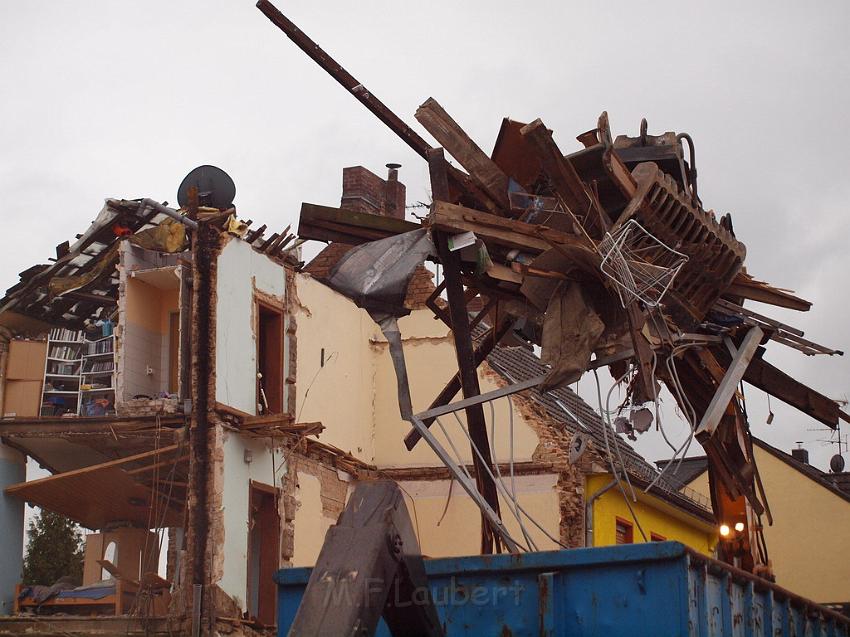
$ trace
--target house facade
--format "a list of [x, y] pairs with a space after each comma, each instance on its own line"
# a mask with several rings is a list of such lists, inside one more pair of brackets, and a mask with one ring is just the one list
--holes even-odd
[[[754, 437], [753, 448], [773, 520], [771, 525], [763, 515], [764, 536], [778, 584], [812, 600], [841, 609], [845, 614], [850, 608], [850, 561], [846, 560], [846, 539], [841, 531], [850, 528], [850, 495], [846, 473], [824, 472], [808, 463], [808, 452], [797, 448], [790, 454]], [[687, 487], [703, 494], [709, 494], [707, 465], [704, 458], [692, 458], [681, 474], [681, 481]]]
[[[277, 568], [314, 564], [328, 527], [335, 522], [355, 481], [383, 478], [396, 480], [406, 495], [423, 554], [436, 557], [479, 553], [481, 514], [422, 440], [409, 451], [403, 442], [410, 426], [400, 416], [394, 371], [385, 336], [366, 312], [322, 282], [348, 247], [334, 242], [305, 267], [285, 232], [268, 236], [237, 219], [234, 211], [192, 205], [178, 212], [147, 200], [109, 200], [93, 225], [72, 245], [58, 246], [56, 263], [28, 270], [0, 304], [0, 318], [12, 339], [66, 330], [44, 346], [11, 339], [12, 352], [40, 347], [46, 356], [32, 370], [18, 371], [22, 358], [9, 361], [2, 385], [8, 388], [0, 430], [8, 471], [3, 473], [4, 559], [10, 560], [0, 584], [9, 610], [19, 571], [24, 501], [63, 513], [88, 528], [86, 585], [111, 586], [112, 614], [140, 614], [152, 629], [196, 625], [246, 634], [269, 632], [275, 620], [276, 589], [271, 576]], [[624, 518], [622, 494], [614, 490], [588, 501], [609, 480], [603, 420], [567, 387], [544, 393], [519, 394], [493, 402], [485, 413], [502, 494], [502, 517], [511, 533], [534, 551], [610, 543], [611, 522]], [[431, 274], [422, 267], [408, 285], [406, 304], [411, 313], [399, 320], [415, 409], [424, 409], [455, 373], [456, 359], [450, 331], [426, 305], [435, 292]], [[710, 553], [710, 511], [689, 498], [660, 489], [640, 495], [634, 511], [653, 531]], [[343, 173], [343, 206], [399, 220], [404, 216], [404, 190], [393, 168], [385, 180], [358, 166]], [[495, 348], [478, 372], [482, 392], [539, 376], [546, 369], [529, 348], [508, 344]], [[431, 429], [465, 466], [473, 465], [464, 414], [442, 417]], [[620, 476], [652, 476], [653, 469], [622, 440]], [[29, 455], [52, 475], [24, 481], [23, 458]], [[17, 382], [41, 383], [26, 400], [14, 388]], [[153, 571], [160, 545], [166, 557], [164, 578]], [[72, 591], [52, 604], [65, 611], [74, 597]], [[486, 321], [475, 329], [478, 339], [487, 336]], [[583, 453], [572, 452], [577, 436], [583, 439]], [[157, 603], [142, 606], [145, 595]]]

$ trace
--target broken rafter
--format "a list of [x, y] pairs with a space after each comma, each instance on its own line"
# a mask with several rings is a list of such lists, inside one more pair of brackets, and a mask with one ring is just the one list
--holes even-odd
[[298, 236], [303, 239], [309, 239], [321, 241], [333, 241], [355, 245], [400, 234], [421, 228], [420, 224], [394, 218], [307, 203], [302, 203], [298, 231]]
[[[446, 235], [435, 236], [435, 243], [442, 263], [457, 360], [461, 387], [465, 397], [470, 398], [481, 394], [474, 358], [468, 315], [461, 276], [459, 252], [449, 251]], [[492, 462], [483, 409], [479, 404], [466, 409], [467, 425], [472, 446], [472, 458], [477, 471], [475, 475], [478, 489], [491, 509], [499, 516], [499, 501], [493, 473]], [[442, 149], [435, 149], [428, 152], [429, 170], [434, 198], [446, 197], [448, 193], [446, 171], [446, 162]], [[481, 547], [482, 553], [500, 552], [502, 537], [490, 518], [482, 512], [482, 538]]]
[[598, 227], [603, 231], [610, 227], [611, 222], [604, 210], [598, 207], [597, 212], [599, 219], [594, 219], [590, 212], [594, 206], [593, 199], [570, 161], [564, 157], [553, 140], [551, 132], [545, 126], [541, 120], [537, 120], [523, 127], [520, 132], [535, 150], [543, 169], [557, 193], [568, 208], [576, 217]]
[[695, 432], [698, 437], [711, 436], [714, 432], [734, 396], [738, 384], [743, 378], [764, 334], [759, 327], [752, 327], [747, 333], [730, 364], [718, 388], [703, 415], [699, 425]]
[[509, 179], [501, 170], [464, 131], [436, 100], [429, 98], [416, 111], [415, 117], [441, 145], [447, 151], [467, 170], [474, 181], [504, 211], [509, 210], [508, 189]]

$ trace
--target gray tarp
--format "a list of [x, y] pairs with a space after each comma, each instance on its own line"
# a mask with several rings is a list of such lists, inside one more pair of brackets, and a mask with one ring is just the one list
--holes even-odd
[[329, 286], [352, 300], [360, 307], [366, 309], [381, 329], [390, 346], [390, 351], [397, 378], [400, 411], [403, 419], [409, 420], [413, 413], [401, 338], [396, 318], [409, 314], [410, 310], [404, 307], [408, 284], [415, 270], [430, 255], [437, 252], [426, 228], [413, 231], [360, 245], [347, 253], [332, 270], [327, 280]]

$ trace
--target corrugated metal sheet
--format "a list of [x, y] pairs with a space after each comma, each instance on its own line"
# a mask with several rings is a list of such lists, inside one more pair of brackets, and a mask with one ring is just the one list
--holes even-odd
[[[707, 558], [674, 541], [567, 551], [425, 560], [431, 591], [448, 637], [482, 635], [506, 636], [544, 635], [548, 637], [721, 637], [850, 636], [850, 619], [765, 581]], [[287, 634], [311, 570], [301, 568], [280, 570], [275, 578], [279, 585], [278, 621], [279, 635]], [[382, 622], [376, 634], [389, 635]]]

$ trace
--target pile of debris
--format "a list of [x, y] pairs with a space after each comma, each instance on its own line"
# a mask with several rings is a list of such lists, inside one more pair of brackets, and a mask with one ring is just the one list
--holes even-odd
[[[648, 134], [645, 120], [637, 137], [613, 136], [604, 111], [594, 128], [576, 136], [583, 149], [564, 154], [541, 119], [528, 124], [505, 119], [489, 157], [434, 99], [427, 99], [414, 116], [443, 148], [430, 146], [266, 0], [257, 6], [302, 49], [429, 163], [433, 203], [422, 224], [371, 217], [309, 204], [302, 206], [299, 238], [364, 245], [347, 253], [330, 274], [328, 283], [368, 310], [389, 336], [399, 381], [401, 412], [415, 427], [406, 440], [409, 449], [423, 436], [480, 506], [485, 520], [481, 549], [519, 548], [502, 527], [482, 404], [496, 396], [526, 390], [544, 392], [577, 380], [586, 371], [607, 365], [614, 379], [629, 388], [615, 424], [621, 433], [645, 432], [657, 418], [659, 393], [662, 383], [675, 398], [692, 434], [676, 453], [683, 457], [693, 436], [702, 444], [709, 458], [714, 510], [719, 520], [743, 523], [745, 531], [734, 541], [721, 542], [721, 556], [751, 571], [770, 572], [767, 552], [760, 534], [762, 514], [771, 519], [754, 461], [745, 410], [736, 389], [742, 379], [832, 428], [848, 418], [835, 402], [780, 371], [763, 358], [765, 344], [771, 340], [810, 355], [843, 353], [806, 340], [801, 331], [744, 307], [748, 300], [801, 311], [809, 310], [812, 303], [748, 275], [745, 266], [746, 248], [735, 236], [730, 214], [719, 216], [704, 207], [698, 193], [693, 140], [685, 133]], [[460, 372], [425, 412], [413, 415], [395, 318], [407, 313], [399, 300], [414, 269], [426, 258], [441, 265], [444, 278], [427, 303], [453, 330]], [[509, 336], [539, 347], [550, 371], [537, 379], [481, 396], [475, 369], [496, 344]], [[465, 409], [476, 471], [474, 481], [427, 430], [436, 415]], [[491, 327], [476, 349], [471, 332], [479, 323]], [[483, 309], [471, 316], [468, 304], [478, 296]], [[462, 388], [465, 400], [444, 406]], [[463, 169], [446, 162], [444, 148]]]

